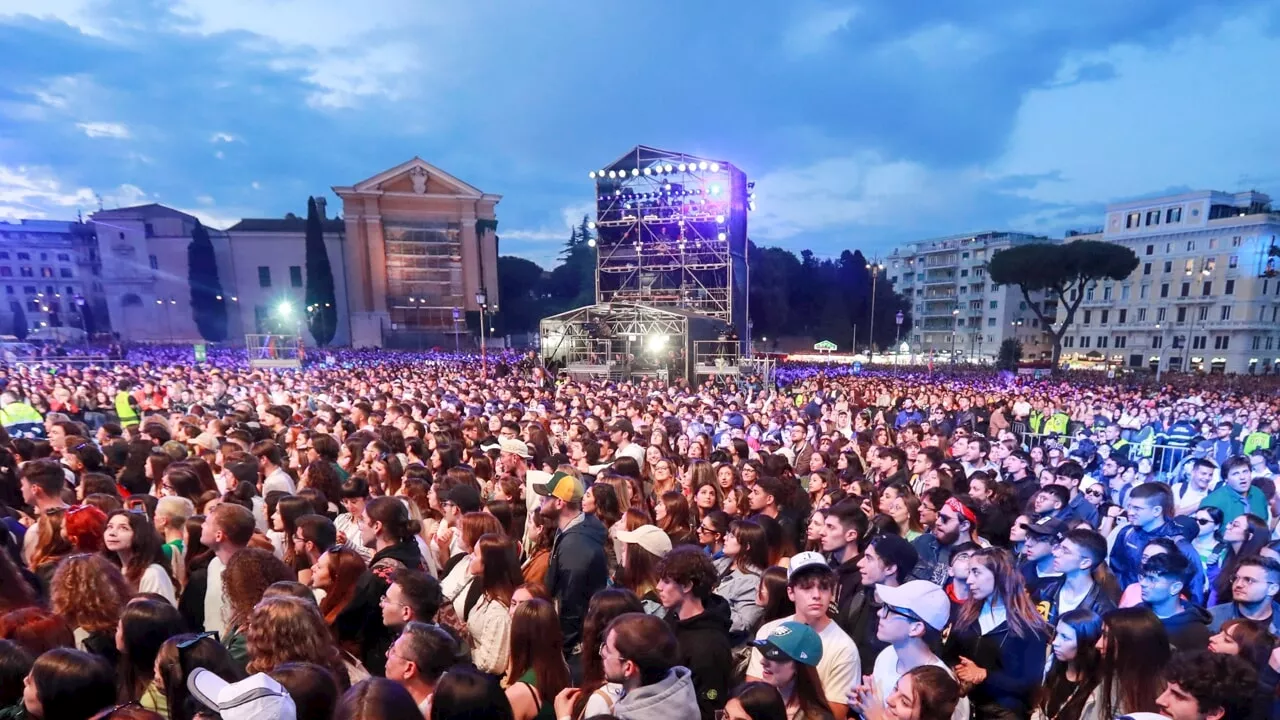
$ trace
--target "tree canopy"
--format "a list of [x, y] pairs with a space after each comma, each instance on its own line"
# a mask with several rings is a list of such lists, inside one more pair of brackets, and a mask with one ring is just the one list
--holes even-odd
[[[1000, 251], [993, 256], [988, 267], [989, 276], [995, 284], [1018, 286], [1028, 306], [1039, 319], [1053, 341], [1052, 363], [1056, 371], [1060, 360], [1062, 340], [1074, 320], [1076, 311], [1086, 297], [1086, 289], [1092, 284], [1105, 279], [1120, 281], [1129, 276], [1140, 264], [1137, 255], [1129, 248], [1114, 243], [1092, 240], [1082, 240], [1063, 244], [1037, 243], [1017, 246]], [[1044, 299], [1062, 307], [1059, 311], [1050, 310], [1031, 298], [1031, 293], [1044, 293]]]

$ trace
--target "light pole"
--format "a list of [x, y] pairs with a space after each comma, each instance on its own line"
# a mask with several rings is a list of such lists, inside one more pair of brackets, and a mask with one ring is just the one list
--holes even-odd
[[900, 339], [901, 327], [904, 321], [904, 314], [902, 311], [898, 311], [895, 316], [896, 331], [895, 336], [895, 347], [898, 346]]
[[867, 268], [872, 274], [871, 315], [870, 313], [869, 336], [869, 343], [868, 358], [869, 362], [874, 361], [874, 327], [875, 313], [876, 287], [879, 271], [884, 267], [877, 262], [867, 264]]
[[956, 325], [960, 311], [957, 307], [952, 312], [953, 320], [951, 324], [951, 365], [954, 367], [956, 360], [956, 351], [955, 347], [956, 341]]
[[480, 310], [480, 344], [482, 367], [482, 376], [487, 376], [487, 358], [485, 336], [486, 323], [485, 314], [487, 303], [487, 293], [482, 285], [480, 289], [475, 295], [475, 300]]
[[[1164, 332], [1160, 332], [1159, 335], [1161, 339], [1160, 350], [1157, 363], [1157, 371], [1156, 378], [1157, 386], [1160, 382], [1164, 365], [1165, 341], [1164, 343], [1165, 336]], [[1161, 324], [1156, 322], [1155, 327], [1157, 331], [1161, 331]]]
[[458, 325], [460, 317], [460, 307], [454, 306], [452, 310], [452, 316], [455, 341], [455, 355], [460, 353], [459, 344], [459, 338]]

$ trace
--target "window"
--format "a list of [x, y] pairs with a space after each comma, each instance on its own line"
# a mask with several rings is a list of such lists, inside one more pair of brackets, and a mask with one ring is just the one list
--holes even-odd
[[1192, 339], [1192, 350], [1201, 350], [1207, 348], [1207, 341], [1206, 337], [1202, 336], [1197, 336]]
[[1074, 346], [1074, 336], [1068, 336], [1063, 339], [1063, 346], [1069, 348]]
[[271, 287], [271, 274], [269, 266], [258, 266], [258, 275], [260, 287], [265, 288]]
[[1139, 308], [1137, 312], [1137, 322], [1145, 322], [1147, 318], [1147, 308]]
[[1160, 224], [1161, 214], [1160, 210], [1151, 210], [1146, 213], [1146, 226], [1156, 225]]
[[1157, 309], [1157, 322], [1162, 323], [1166, 321], [1167, 315], [1167, 308], [1161, 308]]
[[1195, 252], [1196, 244], [1194, 240], [1190, 240], [1187, 242], [1186, 249], [1187, 252]]
[[1156, 335], [1151, 338], [1151, 348], [1158, 349], [1162, 347], [1163, 341], [1163, 337]]
[[990, 309], [997, 309], [998, 307], [998, 301], [996, 300], [991, 300], [989, 304]]
[[303, 281], [302, 266], [290, 266], [289, 270], [290, 274], [290, 279], [292, 287], [299, 288], [303, 287]]
[[970, 256], [968, 252], [963, 252], [961, 256], [963, 260], [964, 259], [969, 259]]
[[988, 327], [995, 327], [996, 325], [996, 318], [989, 318], [988, 317], [987, 322]]
[[1216, 257], [1210, 257], [1205, 260], [1204, 265], [1202, 269], [1210, 273], [1214, 272], [1216, 269]]
[[17, 252], [17, 260], [30, 260], [30, 254], [26, 252]]
[[65, 253], [58, 253], [56, 256], [57, 260], [61, 262], [70, 262], [71, 259], [69, 254]]
[[1218, 242], [1216, 238], [1210, 238], [1209, 243], [1209, 249], [1216, 249]]
[[1094, 300], [1095, 287], [1091, 286], [1086, 289], [1086, 300], [1090, 301]]
[[10, 258], [10, 253], [6, 251], [0, 251], [0, 260], [9, 260]]
[[1104, 325], [1108, 323], [1109, 315], [1109, 310], [1102, 310], [1101, 313], [1100, 324]]
[[1261, 346], [1261, 336], [1252, 336], [1252, 350], [1259, 350]]
[[1103, 288], [1103, 301], [1109, 301], [1113, 299], [1113, 287], [1108, 285]]
[[54, 277], [54, 272], [53, 268], [49, 267], [42, 267], [40, 271], [40, 276], [46, 278], [50, 278]]
[[1229, 263], [1228, 265], [1229, 269], [1234, 269], [1238, 267], [1238, 263], [1239, 259], [1238, 255], [1233, 255], [1229, 257]]
[[1089, 336], [1080, 336], [1080, 348], [1089, 348], [1091, 339]]
[[1154, 244], [1147, 244], [1145, 250], [1145, 254], [1149, 256], [1154, 254]]
[[1181, 323], [1186, 322], [1187, 314], [1187, 307], [1178, 307], [1176, 315], [1176, 322]]
[[968, 269], [962, 269], [960, 273], [960, 277], [968, 277], [969, 273]]
[[1160, 296], [1162, 298], [1167, 298], [1169, 295], [1169, 287], [1170, 287], [1168, 283], [1164, 283], [1161, 285]]
[[1167, 274], [1172, 272], [1172, 261], [1165, 261], [1163, 269], [1163, 272]]
[[12, 268], [8, 266], [0, 266], [0, 276], [5, 277], [12, 277]]
[[67, 268], [61, 268], [59, 271], [59, 276], [64, 279], [73, 277], [72, 269]]
[[1127, 309], [1120, 309], [1118, 312], [1118, 318], [1117, 322], [1122, 325], [1126, 322], [1127, 314]]
[[1083, 324], [1091, 324], [1092, 318], [1092, 310], [1085, 310], [1083, 318]]
[[1020, 301], [1019, 305], [1019, 309], [1023, 311], [1027, 310], [1027, 305], [1026, 301]]
[[145, 237], [153, 237], [155, 236], [153, 224], [151, 223], [145, 223], [144, 226]]
[[1225, 281], [1224, 291], [1224, 295], [1233, 295], [1235, 286], [1235, 279], [1229, 279]]
[[1122, 349], [1126, 347], [1127, 343], [1127, 336], [1122, 336], [1114, 337], [1114, 347], [1117, 349]]
[[1194, 259], [1187, 259], [1184, 264], [1184, 273], [1188, 275], [1193, 274], [1195, 262]]
[[31, 278], [35, 276], [33, 268], [25, 266], [20, 267], [20, 277]]
[[1273, 349], [1273, 344], [1274, 338], [1270, 337], [1266, 337], [1266, 349], [1269, 350]]
[[1166, 223], [1176, 223], [1181, 221], [1181, 207], [1176, 207], [1166, 209]]
[[264, 332], [267, 327], [269, 319], [269, 314], [266, 306], [256, 305], [254, 307], [254, 321], [257, 332]]
[[1131, 295], [1131, 287], [1127, 285], [1121, 287], [1121, 300], [1129, 300]]
[[1181, 284], [1181, 288], [1180, 297], [1188, 297], [1190, 293], [1191, 282], [1185, 282]]
[[40, 260], [43, 261], [48, 261], [48, 257], [49, 257], [48, 253], [44, 252], [40, 253]]
[[1097, 341], [1096, 347], [1100, 349], [1104, 349], [1108, 347], [1108, 340], [1107, 336], [1098, 336]]
[[973, 268], [973, 275], [976, 277], [985, 277], [985, 269], [981, 267]]
[[1127, 229], [1139, 227], [1141, 223], [1141, 215], [1138, 211], [1127, 214], [1125, 226]]
[[1152, 263], [1145, 263], [1143, 269], [1143, 275], [1150, 275], [1152, 268]]
[[31, 295], [35, 295], [38, 291], [35, 286], [24, 286], [23, 288], [24, 294]]
[[1149, 293], [1150, 285], [1145, 284], [1140, 287], [1140, 299], [1145, 300], [1149, 298]]
[[149, 255], [149, 261], [151, 270], [158, 270], [159, 268], [158, 257], [155, 255]]
[[1231, 319], [1232, 307], [1231, 305], [1224, 305], [1221, 309], [1220, 316], [1220, 320], [1226, 321]]

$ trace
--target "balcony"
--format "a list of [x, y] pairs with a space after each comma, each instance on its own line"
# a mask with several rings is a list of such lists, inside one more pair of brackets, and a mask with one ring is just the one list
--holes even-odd
[[948, 274], [939, 274], [933, 275], [927, 274], [922, 284], [926, 286], [947, 285], [955, 284], [956, 278], [952, 272]]
[[957, 296], [956, 290], [954, 288], [950, 289], [933, 289], [926, 292], [923, 299], [927, 302], [931, 302], [946, 301], [954, 303]]

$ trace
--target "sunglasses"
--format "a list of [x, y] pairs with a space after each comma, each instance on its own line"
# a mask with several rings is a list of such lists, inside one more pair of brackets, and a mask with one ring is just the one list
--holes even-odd
[[1089, 490], [1084, 492], [1087, 496], [1100, 497], [1104, 494], [1101, 491]]
[[1194, 519], [1198, 525], [1204, 526], [1213, 524], [1213, 520], [1209, 518], [1198, 518]]

